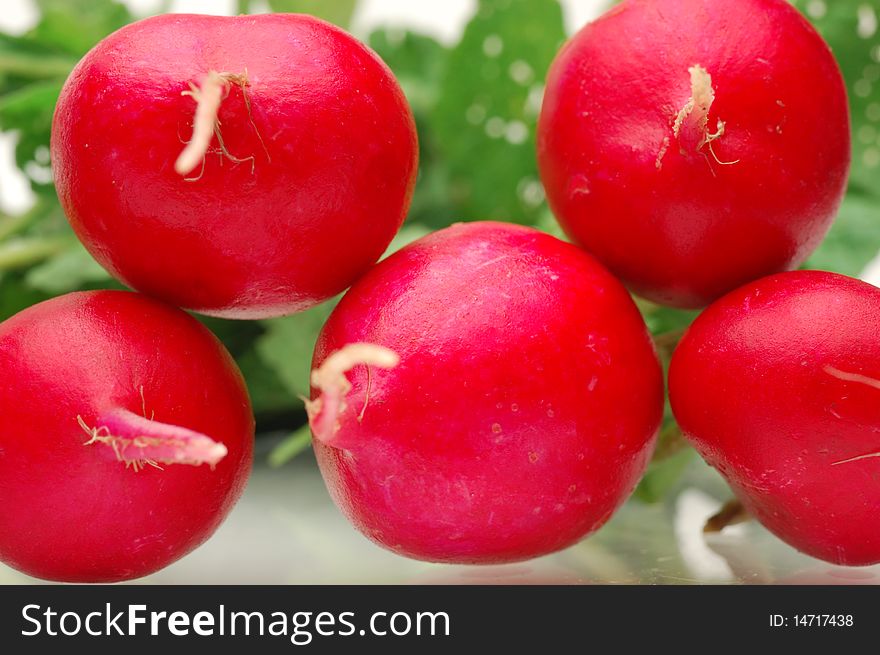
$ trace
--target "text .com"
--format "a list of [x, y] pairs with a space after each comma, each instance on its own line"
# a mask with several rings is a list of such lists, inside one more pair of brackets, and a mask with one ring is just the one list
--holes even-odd
[[59, 610], [30, 603], [22, 608], [23, 636], [71, 637], [80, 635], [99, 636], [152, 636], [167, 635], [183, 637], [199, 636], [204, 637], [232, 636], [285, 637], [294, 645], [308, 645], [317, 637], [348, 637], [367, 636], [390, 637], [414, 636], [437, 637], [450, 636], [450, 616], [443, 611], [379, 611], [368, 614], [361, 621], [354, 612], [272, 611], [230, 611], [223, 605], [212, 611], [152, 611], [144, 604], [132, 604], [116, 610], [108, 602], [102, 608], [87, 612]]

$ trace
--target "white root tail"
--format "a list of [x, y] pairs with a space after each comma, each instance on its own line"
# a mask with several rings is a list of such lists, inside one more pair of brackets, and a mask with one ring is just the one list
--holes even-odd
[[861, 384], [880, 390], [880, 379], [878, 379], [856, 373], [847, 372], [830, 365], [826, 365], [823, 370], [829, 375], [846, 382], [853, 382]]
[[84, 445], [102, 444], [111, 448], [118, 460], [137, 471], [149, 466], [161, 469], [161, 464], [184, 464], [197, 466], [203, 464], [213, 467], [229, 453], [226, 446], [201, 433], [181, 427], [151, 420], [122, 408], [115, 408], [99, 416], [94, 427], [88, 425], [81, 416], [77, 416], [77, 423], [90, 438]]
[[858, 456], [849, 458], [844, 460], [834, 462], [830, 465], [834, 466], [860, 461], [868, 459], [880, 458], [880, 452], [876, 452]]
[[[330, 441], [339, 428], [340, 417], [347, 408], [346, 396], [351, 391], [352, 386], [345, 374], [358, 365], [373, 366], [386, 369], [396, 367], [399, 363], [400, 359], [397, 353], [385, 347], [367, 343], [353, 343], [345, 346], [327, 357], [321, 366], [311, 372], [311, 385], [321, 392], [314, 400], [304, 400], [311, 428], [315, 437], [326, 442]], [[366, 406], [366, 402], [359, 415], [359, 420], [363, 417]]]
[[[833, 377], [846, 382], [851, 382], [864, 385], [880, 391], [880, 380], [872, 377], [861, 374], [844, 371], [831, 365], [827, 365], [823, 367], [824, 372]], [[861, 455], [834, 462], [831, 465], [835, 466], [869, 459], [880, 458], [880, 452], [873, 452]]]
[[[714, 132], [709, 131], [709, 114], [716, 97], [711, 75], [703, 66], [695, 65], [688, 69], [691, 85], [691, 95], [687, 102], [674, 118], [672, 128], [674, 137], [678, 140], [683, 151], [691, 147], [696, 152], [701, 152], [703, 148], [707, 147], [714, 160], [721, 165], [733, 165], [741, 160], [727, 162], [721, 161], [714, 152], [713, 142], [725, 135], [726, 123], [719, 119]], [[662, 159], [668, 147], [668, 143], [664, 142], [656, 163], [657, 169], [661, 168]]]
[[673, 133], [676, 138], [680, 138], [683, 127], [687, 121], [694, 123], [698, 131], [705, 136], [708, 132], [708, 115], [715, 98], [715, 94], [711, 76], [706, 69], [699, 65], [694, 65], [688, 69], [691, 83], [691, 96], [685, 105], [678, 113], [673, 124]]
[[215, 71], [210, 71], [200, 87], [190, 83], [190, 90], [182, 92], [182, 95], [190, 95], [196, 102], [196, 109], [193, 124], [193, 132], [190, 140], [175, 162], [175, 171], [182, 175], [189, 173], [202, 162], [207, 152], [216, 129], [218, 112], [228, 84], [226, 77]]
[[192, 136], [184, 149], [178, 157], [174, 166], [176, 172], [184, 176], [193, 171], [197, 166], [201, 166], [201, 171], [198, 176], [184, 179], [195, 181], [203, 175], [205, 158], [210, 150], [212, 140], [215, 136], [219, 146], [215, 151], [234, 163], [251, 162], [252, 173], [256, 158], [252, 155], [241, 158], [230, 153], [225, 144], [220, 128], [218, 113], [222, 102], [228, 94], [231, 85], [237, 85], [241, 90], [248, 119], [266, 156], [267, 161], [271, 161], [267, 147], [254, 121], [247, 87], [249, 83], [247, 71], [243, 73], [218, 72], [211, 70], [199, 87], [190, 82], [190, 88], [180, 94], [192, 97], [196, 103]]

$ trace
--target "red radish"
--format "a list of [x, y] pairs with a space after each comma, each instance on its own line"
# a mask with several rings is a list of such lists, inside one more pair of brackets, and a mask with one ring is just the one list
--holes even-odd
[[747, 509], [782, 539], [806, 553], [839, 564], [862, 565], [880, 562], [880, 383], [880, 338], [877, 327], [880, 310], [880, 289], [863, 282], [832, 273], [807, 271], [779, 274], [742, 287], [711, 305], [688, 330], [672, 358], [669, 383], [672, 408], [684, 432], [705, 458], [723, 474]]
[[450, 562], [495, 563], [530, 558], [566, 547], [600, 527], [633, 490], [652, 452], [663, 404], [662, 376], [649, 334], [632, 300], [617, 280], [580, 249], [531, 228], [487, 222], [456, 225], [421, 239], [381, 262], [346, 294], [325, 325], [316, 347], [309, 409], [317, 458], [333, 499], [358, 529], [379, 544], [413, 558]]
[[58, 195], [76, 233], [99, 262], [128, 286], [201, 313], [237, 318], [269, 317], [302, 310], [341, 292], [377, 260], [398, 230], [408, 209], [417, 169], [417, 141], [412, 113], [391, 72], [374, 53], [341, 29], [305, 15], [271, 14], [233, 17], [163, 15], [136, 22], [103, 39], [75, 68], [60, 95], [53, 126], [52, 151]]
[[186, 313], [137, 294], [115, 291], [73, 293], [38, 304], [0, 324], [0, 552], [0, 560], [31, 575], [52, 580], [83, 582], [106, 582], [136, 578], [158, 570], [193, 550], [216, 530], [242, 492], [250, 470], [254, 424], [245, 384], [231, 357], [209, 331]]
[[573, 37], [550, 68], [538, 131], [538, 160], [549, 203], [567, 233], [601, 260], [635, 292], [658, 303], [697, 308], [750, 280], [799, 266], [819, 244], [833, 220], [844, 192], [850, 163], [850, 129], [845, 84], [828, 46], [802, 16], [784, 0], [626, 0]]

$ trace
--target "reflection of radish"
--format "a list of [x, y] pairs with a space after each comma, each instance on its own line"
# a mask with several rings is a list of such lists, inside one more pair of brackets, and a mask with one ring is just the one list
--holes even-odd
[[328, 320], [316, 347], [310, 415], [317, 457], [333, 498], [358, 528], [376, 542], [402, 554], [427, 560], [494, 563], [528, 558], [565, 547], [602, 525], [633, 489], [650, 456], [662, 409], [662, 378], [649, 335], [634, 304], [621, 285], [594, 260], [576, 248], [532, 229], [494, 223], [457, 225], [415, 242], [378, 265], [350, 290]]
[[170, 564], [208, 539], [240, 496], [249, 472], [252, 454], [253, 420], [245, 385], [231, 357], [205, 328], [183, 312], [135, 294], [113, 291], [69, 294], [26, 309], [0, 326], [0, 560], [29, 574], [49, 579], [93, 582], [122, 580], [142, 576]]
[[286, 14], [233, 17], [163, 15], [127, 26], [99, 43], [74, 70], [59, 99], [53, 128], [52, 151], [59, 196], [74, 229], [97, 260], [128, 285], [183, 307], [227, 317], [259, 317], [301, 310], [343, 290], [380, 256], [405, 218], [416, 174], [417, 144], [412, 114], [395, 79], [378, 57], [344, 31], [308, 16]]
[[880, 346], [877, 327], [880, 314], [880, 289], [834, 273], [792, 272], [769, 277], [733, 292], [710, 306], [686, 333], [673, 357], [670, 373], [670, 397], [675, 414], [683, 430], [709, 462], [722, 472], [746, 507], [773, 532], [792, 545], [809, 554], [835, 563], [857, 565], [880, 562]]
[[828, 47], [804, 18], [784, 0], [626, 0], [575, 36], [560, 52], [549, 74], [538, 134], [539, 162], [549, 201], [565, 230], [640, 294], [656, 302], [696, 308], [748, 281], [797, 266], [813, 251], [829, 228], [844, 192], [850, 157], [849, 119], [844, 81]]

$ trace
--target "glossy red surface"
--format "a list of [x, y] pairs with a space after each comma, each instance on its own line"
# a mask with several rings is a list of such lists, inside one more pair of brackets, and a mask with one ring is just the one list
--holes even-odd
[[[220, 524], [242, 492], [250, 470], [254, 424], [245, 384], [231, 357], [209, 331], [186, 313], [140, 295], [115, 290], [71, 294], [38, 304], [0, 324], [0, 534], [0, 560], [31, 575], [54, 580], [89, 582], [115, 581], [143, 576], [174, 562], [206, 540]], [[101, 427], [100, 417], [118, 408], [173, 426], [204, 434], [227, 447], [227, 454], [215, 467], [171, 464], [134, 470], [118, 460], [111, 447], [101, 444], [85, 445], [89, 438], [78, 423], [78, 416], [90, 427]]]
[[[560, 52], [550, 70], [538, 131], [538, 160], [549, 203], [567, 233], [602, 261], [635, 292], [658, 303], [697, 308], [750, 280], [799, 266], [818, 245], [831, 224], [844, 192], [850, 161], [850, 130], [845, 85], [829, 47], [786, 0], [626, 0], [574, 36]], [[676, 136], [675, 118], [693, 96], [689, 69], [700, 65], [710, 76], [715, 95], [702, 134], [686, 121]], [[714, 135], [723, 120], [723, 134], [699, 148], [702, 137]]]
[[392, 349], [402, 358], [395, 369], [357, 366], [347, 375], [353, 386], [333, 438], [314, 442], [318, 461], [333, 499], [359, 530], [381, 545], [407, 556], [434, 561], [489, 563], [525, 559], [564, 548], [600, 527], [633, 490], [652, 452], [664, 402], [661, 371], [643, 320], [624, 287], [592, 258], [573, 246], [530, 228], [487, 222], [455, 225], [419, 240], [379, 264], [346, 294], [325, 325], [316, 346], [314, 366], [347, 343], [368, 342]]
[[[128, 286], [183, 307], [204, 313], [237, 318], [267, 317], [302, 310], [341, 292], [378, 259], [398, 230], [408, 209], [417, 169], [417, 142], [413, 118], [402, 92], [389, 70], [373, 52], [339, 28], [305, 15], [275, 14], [234, 17], [163, 15], [133, 23], [103, 40], [75, 67], [60, 96], [53, 125], [52, 154], [59, 197], [75, 231], [97, 260]], [[216, 135], [203, 165], [185, 179], [172, 168], [191, 133], [195, 101], [181, 92], [201, 83], [209, 71], [247, 75], [247, 107], [242, 87], [230, 85], [219, 109], [219, 129], [227, 151], [242, 162], [222, 157]]]
[[740, 288], [711, 305], [688, 330], [673, 356], [669, 382], [672, 407], [682, 429], [708, 462], [719, 469], [748, 509], [768, 528], [791, 545], [811, 555], [839, 564], [861, 565], [880, 562], [880, 398], [880, 343], [877, 328], [880, 311], [880, 288], [833, 273], [806, 271], [778, 274]]

